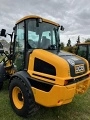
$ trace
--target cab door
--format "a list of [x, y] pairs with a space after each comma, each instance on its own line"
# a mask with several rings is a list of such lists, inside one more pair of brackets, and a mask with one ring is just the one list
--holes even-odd
[[24, 68], [24, 64], [25, 64], [24, 60], [25, 52], [24, 53], [25, 49], [25, 41], [24, 38], [25, 38], [24, 34], [25, 36], [24, 31], [25, 33], [24, 26], [24, 22], [22, 22], [16, 25], [16, 32], [15, 30], [16, 34], [15, 32], [16, 36], [14, 42], [15, 44], [14, 48], [14, 52], [15, 56], [14, 60], [13, 64], [14, 62], [14, 66], [17, 72], [18, 71], [25, 69]]

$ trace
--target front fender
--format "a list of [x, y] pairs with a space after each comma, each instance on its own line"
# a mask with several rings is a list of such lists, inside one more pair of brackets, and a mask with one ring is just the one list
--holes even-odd
[[[26, 84], [28, 90], [29, 89], [30, 89], [33, 100], [35, 101], [33, 93], [30, 82], [28, 79], [29, 78], [30, 80], [30, 75], [26, 72], [28, 71], [21, 71], [17, 72], [13, 75], [12, 75], [10, 79], [9, 84], [9, 86], [14, 77], [17, 77], [21, 79], [21, 81], [22, 79], [25, 84]], [[18, 80], [18, 79], [17, 78], [17, 80]]]

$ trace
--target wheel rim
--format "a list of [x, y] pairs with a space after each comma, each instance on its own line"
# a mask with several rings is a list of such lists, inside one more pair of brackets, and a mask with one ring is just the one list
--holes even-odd
[[21, 109], [23, 107], [24, 103], [24, 97], [22, 92], [20, 88], [18, 87], [14, 87], [13, 91], [12, 92], [12, 96], [13, 102], [16, 107], [16, 108]]

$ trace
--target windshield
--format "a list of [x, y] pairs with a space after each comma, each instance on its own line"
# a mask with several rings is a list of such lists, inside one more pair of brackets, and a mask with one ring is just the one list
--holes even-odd
[[27, 26], [28, 24], [28, 47], [31, 48], [35, 48], [50, 49], [57, 49], [60, 39], [59, 41], [59, 29], [58, 29], [59, 27], [49, 23], [43, 22], [39, 23], [39, 24], [37, 27], [36, 19], [29, 19], [28, 22]]

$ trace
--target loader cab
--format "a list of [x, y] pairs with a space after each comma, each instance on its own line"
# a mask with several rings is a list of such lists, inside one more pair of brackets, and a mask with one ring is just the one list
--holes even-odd
[[77, 45], [77, 47], [76, 54], [82, 57], [83, 57], [88, 60], [89, 64], [90, 62], [90, 43], [81, 43]]
[[[18, 71], [23, 70], [25, 68], [26, 62], [27, 53], [30, 52], [31, 52], [35, 49], [53, 50], [58, 50], [59, 52], [60, 46], [60, 41], [59, 34], [60, 30], [59, 32], [60, 25], [48, 20], [35, 16], [29, 16], [25, 17], [17, 22], [15, 26], [14, 35], [15, 33], [14, 38], [14, 46], [13, 50], [15, 55], [14, 65], [16, 66], [17, 70]], [[61, 30], [63, 30], [63, 28], [61, 25]]]

